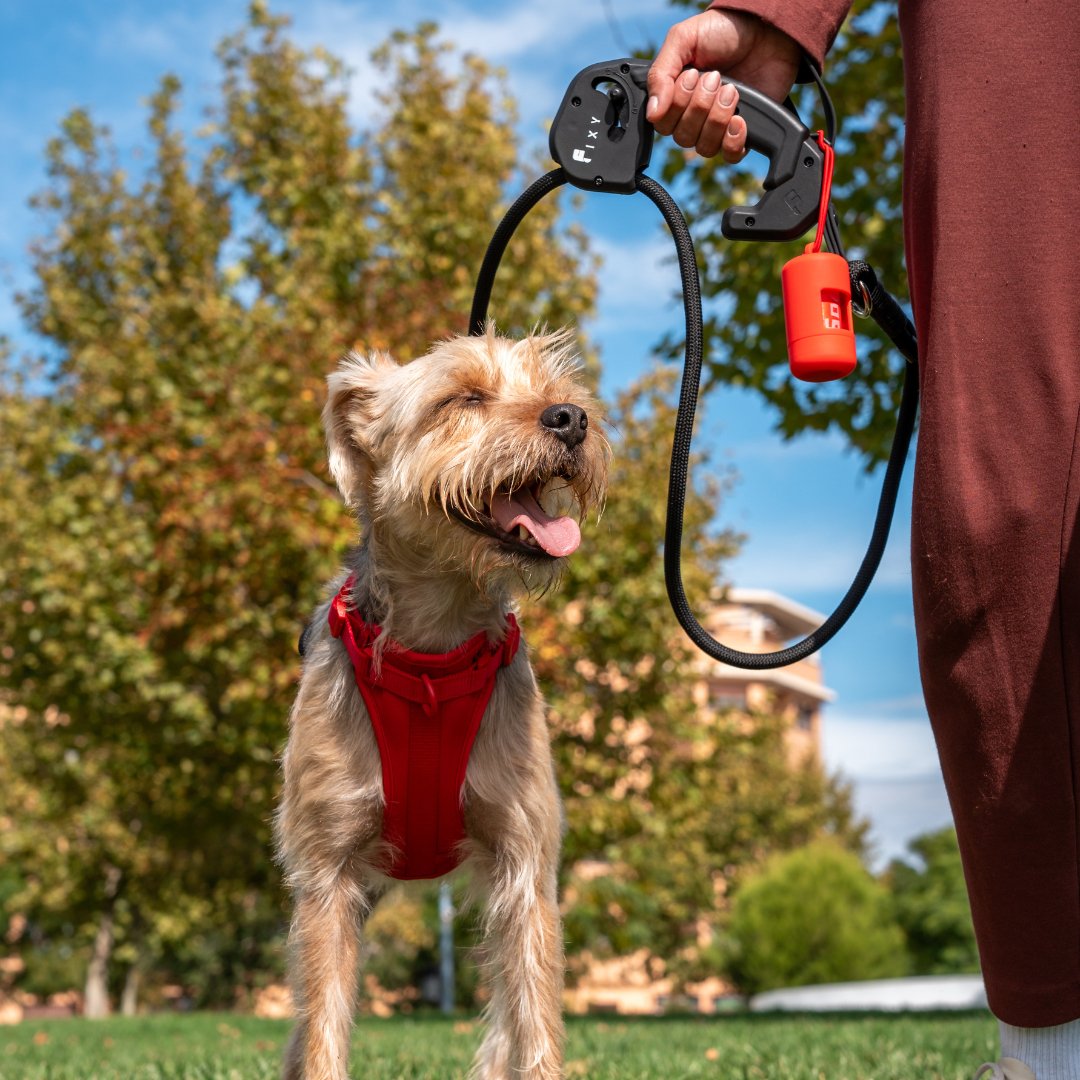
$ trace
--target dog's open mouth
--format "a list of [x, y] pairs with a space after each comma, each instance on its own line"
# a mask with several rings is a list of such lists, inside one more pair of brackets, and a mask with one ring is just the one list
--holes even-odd
[[485, 501], [479, 510], [468, 514], [452, 504], [448, 507], [453, 516], [463, 524], [494, 539], [504, 548], [536, 558], [562, 558], [574, 552], [582, 541], [577, 520], [569, 516], [552, 516], [545, 509], [541, 501], [550, 494], [552, 485], [565, 486], [565, 480], [557, 478], [553, 481], [536, 481], [531, 484], [511, 489], [509, 485], [502, 485], [490, 499]]

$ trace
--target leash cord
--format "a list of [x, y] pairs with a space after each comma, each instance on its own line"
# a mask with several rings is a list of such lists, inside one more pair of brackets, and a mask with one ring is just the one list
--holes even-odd
[[[677, 620], [696, 646], [713, 659], [742, 669], [761, 670], [790, 665], [816, 652], [842, 628], [863, 598], [881, 561], [889, 533], [917, 415], [919, 390], [916, 331], [895, 299], [880, 284], [872, 268], [860, 260], [849, 263], [853, 294], [860, 289], [865, 307], [907, 360], [897, 426], [885, 473], [870, 541], [854, 580], [835, 610], [819, 628], [794, 645], [773, 652], [751, 653], [728, 648], [709, 634], [700, 624], [689, 605], [682, 578], [681, 555], [690, 453], [703, 359], [703, 329], [700, 283], [693, 240], [681, 211], [665, 188], [647, 175], [638, 174], [636, 187], [658, 207], [674, 239], [682, 281], [685, 322], [685, 354], [671, 458], [664, 551], [665, 578], [669, 599]], [[469, 324], [470, 335], [483, 335], [494, 278], [507, 245], [524, 217], [542, 198], [568, 181], [565, 172], [559, 167], [534, 182], [509, 208], [492, 237], [477, 278]], [[826, 233], [837, 228], [831, 202]]]
[[[868, 547], [853, 582], [834, 611], [821, 626], [799, 642], [784, 649], [765, 653], [742, 652], [723, 645], [705, 630], [694, 615], [686, 596], [681, 573], [681, 553], [690, 452], [702, 364], [702, 322], [700, 288], [694, 246], [683, 215], [667, 191], [652, 178], [640, 175], [637, 187], [658, 207], [673, 235], [682, 279], [686, 332], [685, 358], [671, 458], [664, 553], [665, 578], [670, 601], [677, 620], [697, 647], [714, 659], [742, 669], [760, 670], [782, 667], [806, 658], [827, 643], [846, 623], [865, 594], [880, 563], [890, 531], [901, 479], [915, 424], [918, 402], [918, 373], [915, 367], [906, 370], [897, 426]], [[873, 314], [899, 312], [910, 331], [910, 339], [904, 341], [905, 348], [914, 349], [914, 330], [895, 301], [883, 290], [869, 266], [856, 263], [860, 282], [867, 286]]]
[[493, 283], [506, 247], [523, 219], [543, 197], [569, 181], [562, 168], [556, 168], [542, 176], [523, 192], [507, 211], [496, 229], [486, 251], [476, 283], [469, 323], [469, 335], [482, 336], [485, 331], [485, 324]]

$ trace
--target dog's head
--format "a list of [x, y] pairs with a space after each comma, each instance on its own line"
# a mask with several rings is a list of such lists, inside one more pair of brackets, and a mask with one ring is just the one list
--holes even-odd
[[521, 580], [530, 587], [546, 585], [580, 542], [579, 520], [604, 498], [608, 450], [596, 404], [580, 380], [571, 333], [565, 331], [513, 341], [494, 336], [453, 338], [403, 367], [385, 355], [347, 355], [329, 378], [329, 396], [324, 412], [330, 469], [345, 499], [378, 537], [440, 567], [469, 573], [478, 582], [495, 574]]

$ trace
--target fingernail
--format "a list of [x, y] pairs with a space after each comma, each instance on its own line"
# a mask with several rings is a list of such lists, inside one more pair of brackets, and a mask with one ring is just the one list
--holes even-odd
[[724, 85], [719, 94], [719, 101], [721, 105], [726, 107], [731, 105], [734, 101], [736, 96], [735, 88], [729, 83]]
[[740, 132], [740, 126], [734, 121], [728, 126], [727, 135], [734, 138], [739, 136]]
[[646, 113], [647, 119], [652, 120], [658, 107], [658, 98], [655, 96], [651, 96], [648, 100]]
[[720, 81], [720, 76], [719, 72], [713, 71], [706, 73], [702, 80], [702, 84], [705, 90], [711, 93], [716, 91]]
[[682, 80], [683, 87], [687, 90], [693, 90], [697, 84], [699, 75], [698, 71], [692, 69], [684, 73]]

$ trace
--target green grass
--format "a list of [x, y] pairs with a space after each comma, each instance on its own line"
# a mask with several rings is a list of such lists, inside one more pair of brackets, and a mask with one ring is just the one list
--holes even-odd
[[[603, 1080], [679, 1080], [703, 1077], [747, 1080], [969, 1080], [978, 1064], [995, 1056], [996, 1025], [986, 1013], [919, 1016], [734, 1016], [715, 1019], [574, 1019], [570, 1021], [566, 1076]], [[275, 1077], [289, 1024], [224, 1013], [90, 1021], [31, 1022], [0, 1030], [0, 1077], [4, 1080], [270, 1080]], [[463, 1077], [481, 1033], [475, 1023], [428, 1019], [361, 1020], [353, 1043], [352, 1072], [353, 1080], [458, 1080]]]

